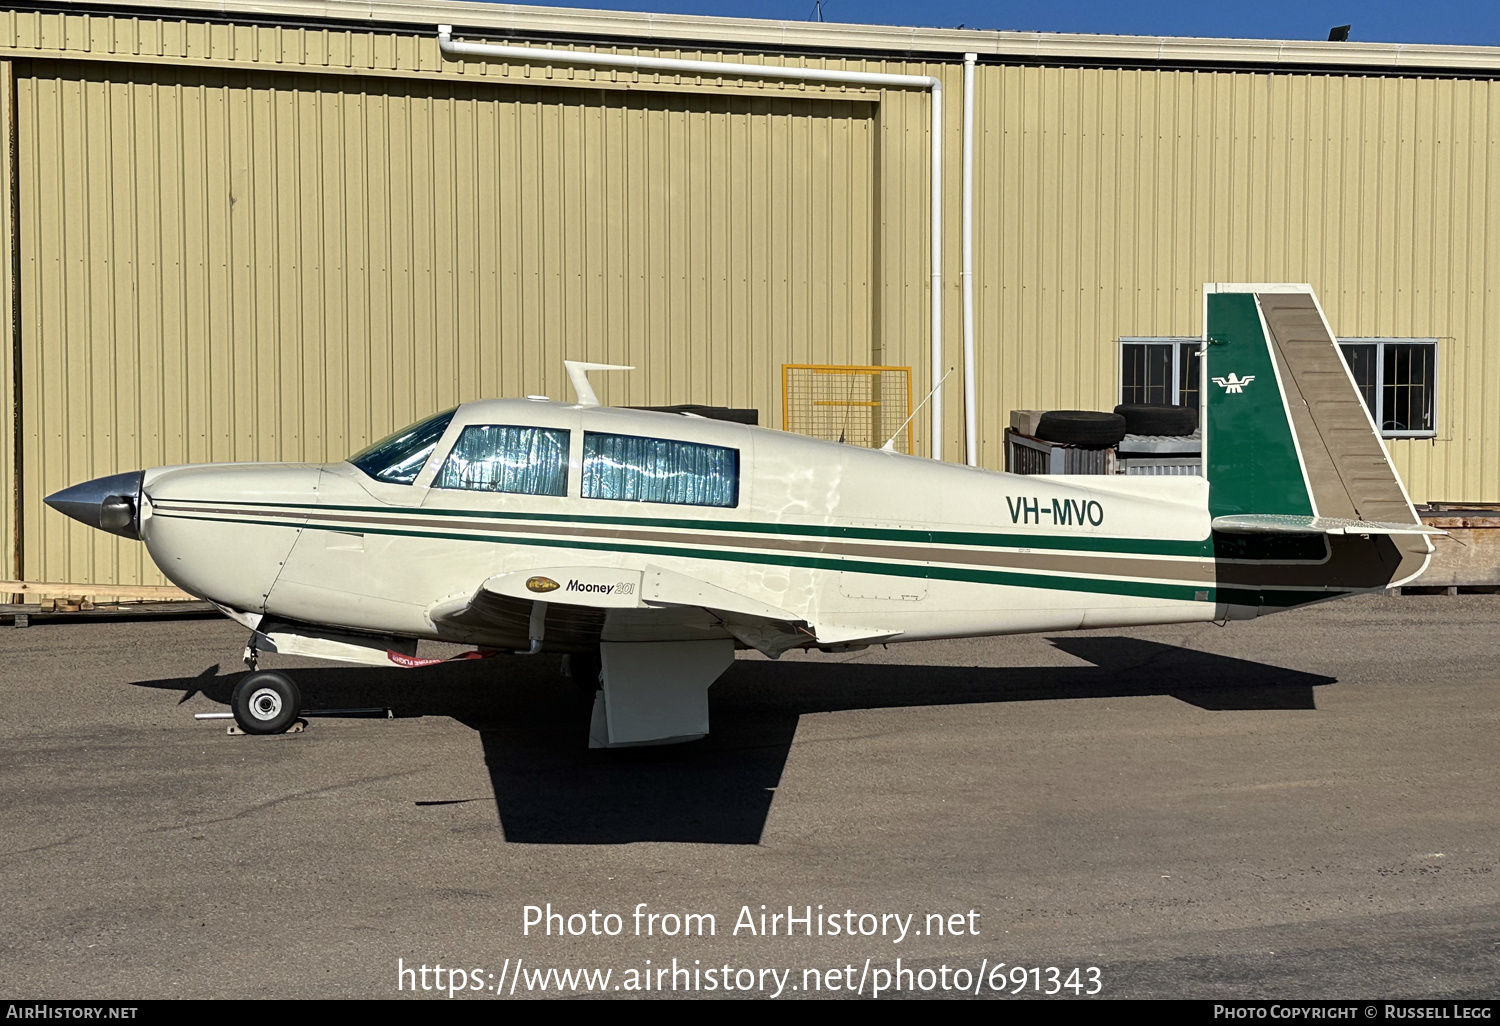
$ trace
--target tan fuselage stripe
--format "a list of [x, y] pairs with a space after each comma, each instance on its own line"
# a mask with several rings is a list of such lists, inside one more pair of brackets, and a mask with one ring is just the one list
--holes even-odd
[[[746, 537], [738, 540], [699, 534], [690, 544], [727, 549], [749, 548], [879, 559], [1046, 571], [1212, 584], [1214, 577], [1214, 561], [1198, 559], [1173, 560], [1103, 556], [1085, 553], [1008, 551], [885, 545], [824, 539], [812, 542], [783, 538]], [[286, 511], [246, 510], [209, 506], [177, 506], [162, 502], [154, 504], [161, 511], [278, 518], [289, 520], [391, 527], [421, 527], [448, 530], [477, 530], [498, 534], [519, 534], [632, 541], [680, 543], [679, 539], [663, 532], [548, 524], [544, 526], [479, 521], [456, 524], [452, 521], [410, 516], [395, 517]]]

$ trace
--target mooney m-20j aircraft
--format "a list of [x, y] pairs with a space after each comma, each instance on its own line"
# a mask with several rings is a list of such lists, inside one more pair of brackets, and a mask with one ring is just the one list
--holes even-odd
[[[1202, 477], [1016, 476], [693, 416], [599, 406], [583, 373], [573, 373], [577, 404], [531, 399], [473, 401], [433, 416], [339, 463], [178, 465], [103, 477], [49, 496], [51, 507], [94, 527], [143, 541], [166, 577], [252, 630], [247, 663], [264, 650], [375, 664], [413, 663], [418, 638], [517, 652], [565, 654], [595, 698], [590, 744], [609, 747], [691, 740], [708, 732], [708, 689], [744, 647], [775, 657], [795, 647], [840, 650], [877, 643], [1244, 618], [1407, 582], [1424, 570], [1432, 545], [1386, 452], [1310, 287], [1303, 285], [1206, 285]], [[248, 733], [285, 731], [300, 711], [298, 689], [282, 673], [251, 672], [235, 687], [234, 716]]]

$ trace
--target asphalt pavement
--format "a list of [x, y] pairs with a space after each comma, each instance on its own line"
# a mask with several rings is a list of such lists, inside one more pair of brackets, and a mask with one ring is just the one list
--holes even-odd
[[384, 707], [393, 717], [312, 718], [303, 733], [247, 738], [192, 714], [226, 710], [246, 632], [225, 619], [40, 623], [0, 631], [0, 998], [329, 997], [503, 998], [601, 990], [614, 996], [849, 996], [951, 996], [1056, 990], [1058, 997], [1343, 998], [1500, 997], [1500, 595], [1357, 598], [1241, 624], [1145, 628], [895, 646], [851, 654], [740, 660], [711, 691], [713, 733], [695, 744], [614, 752], [586, 749], [589, 703], [544, 655], [375, 671], [268, 656], [262, 666], [293, 669], [308, 708]]

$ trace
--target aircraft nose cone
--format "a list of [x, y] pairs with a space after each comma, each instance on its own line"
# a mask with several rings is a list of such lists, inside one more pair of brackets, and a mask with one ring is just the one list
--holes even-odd
[[142, 470], [103, 477], [66, 488], [44, 498], [44, 502], [53, 509], [88, 526], [121, 536], [134, 539], [139, 539], [139, 512], [143, 479]]

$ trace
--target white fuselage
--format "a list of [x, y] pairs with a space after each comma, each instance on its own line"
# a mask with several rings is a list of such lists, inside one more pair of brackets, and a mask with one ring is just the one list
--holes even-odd
[[[372, 632], [430, 638], [458, 637], [433, 619], [433, 611], [469, 599], [485, 581], [506, 575], [580, 571], [670, 572], [819, 626], [822, 639], [888, 636], [893, 641], [1215, 619], [1226, 607], [1216, 588], [1206, 481], [1198, 477], [1015, 476], [814, 440], [787, 433], [671, 414], [524, 400], [493, 400], [462, 405], [413, 484], [378, 482], [352, 465], [247, 464], [160, 468], [145, 473], [141, 536], [164, 573], [181, 588], [236, 611]], [[580, 492], [584, 432], [592, 431], [699, 442], [739, 450], [740, 482], [734, 508], [583, 498]], [[434, 474], [463, 427], [474, 423], [566, 428], [571, 436], [566, 496], [504, 494], [433, 487]], [[555, 605], [610, 606], [601, 586], [569, 593], [565, 586], [545, 597]], [[630, 636], [632, 602], [609, 610], [617, 635]], [[704, 637], [705, 624], [684, 618], [679, 637]], [[655, 617], [650, 636], [672, 630]]]

